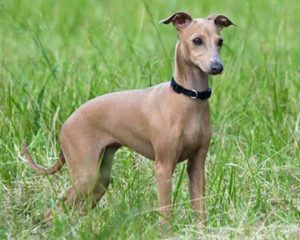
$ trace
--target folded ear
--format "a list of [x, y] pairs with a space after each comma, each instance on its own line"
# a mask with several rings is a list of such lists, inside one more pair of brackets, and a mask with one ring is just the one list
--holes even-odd
[[167, 24], [172, 23], [176, 28], [178, 30], [186, 26], [193, 20], [191, 16], [187, 13], [183, 12], [178, 12], [165, 19], [160, 21], [160, 23]]
[[215, 15], [211, 15], [206, 18], [209, 20], [210, 20], [214, 21], [215, 25], [221, 30], [225, 27], [227, 27], [231, 25], [232, 25], [236, 26], [235, 25], [230, 19], [223, 15], [213, 14]]

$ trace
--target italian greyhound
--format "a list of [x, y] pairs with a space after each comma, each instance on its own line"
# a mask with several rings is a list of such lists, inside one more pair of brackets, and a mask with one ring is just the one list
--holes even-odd
[[65, 204], [82, 207], [82, 201], [90, 196], [91, 202], [90, 207], [94, 206], [101, 199], [108, 187], [111, 180], [112, 159], [117, 150], [122, 146], [126, 146], [154, 161], [158, 192], [158, 203], [163, 222], [170, 220], [172, 214], [171, 195], [171, 182], [172, 174], [177, 163], [187, 160], [187, 170], [190, 182], [190, 195], [193, 208], [197, 214], [197, 223], [204, 224], [206, 219], [205, 210], [205, 161], [209, 146], [211, 137], [210, 116], [208, 99], [211, 93], [208, 83], [208, 75], [221, 74], [223, 67], [219, 54], [223, 42], [220, 33], [223, 28], [234, 24], [225, 15], [212, 15], [205, 19], [193, 18], [186, 12], [178, 12], [160, 22], [164, 24], [172, 23], [176, 28], [178, 39], [175, 55], [175, 68], [172, 81], [164, 83], [142, 90], [133, 90], [117, 92], [98, 97], [87, 102], [72, 114], [62, 126], [60, 136], [61, 149], [60, 157], [53, 167], [46, 169], [36, 164], [32, 159], [25, 144], [23, 148], [23, 152], [31, 167], [39, 173], [45, 175], [53, 174], [60, 170], [66, 162], [72, 185], [67, 191], [63, 199]]

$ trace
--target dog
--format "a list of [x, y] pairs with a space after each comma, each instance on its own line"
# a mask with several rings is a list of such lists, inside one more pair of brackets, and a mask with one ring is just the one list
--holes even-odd
[[63, 199], [65, 205], [82, 207], [81, 202], [90, 196], [91, 201], [89, 207], [93, 207], [101, 199], [108, 187], [111, 180], [112, 161], [115, 153], [122, 146], [127, 146], [154, 162], [157, 183], [159, 208], [163, 222], [168, 222], [172, 217], [171, 188], [172, 175], [177, 163], [187, 160], [187, 171], [190, 182], [189, 188], [192, 207], [197, 215], [197, 223], [204, 226], [206, 218], [205, 209], [205, 161], [211, 138], [210, 115], [208, 99], [212, 93], [208, 85], [208, 76], [219, 74], [223, 71], [223, 65], [219, 55], [223, 42], [220, 32], [223, 28], [235, 24], [224, 15], [211, 15], [206, 18], [192, 18], [190, 14], [183, 12], [178, 12], [160, 22], [164, 24], [172, 24], [176, 28], [178, 40], [175, 55], [175, 63], [172, 81], [163, 83], [146, 89], [116, 92], [97, 97], [85, 103], [70, 116], [62, 126], [60, 136], [61, 149], [60, 157], [53, 167], [46, 169], [36, 164], [31, 157], [25, 144], [23, 147], [23, 152], [31, 167], [39, 173], [45, 175], [55, 174], [66, 162], [72, 185], [67, 191]]

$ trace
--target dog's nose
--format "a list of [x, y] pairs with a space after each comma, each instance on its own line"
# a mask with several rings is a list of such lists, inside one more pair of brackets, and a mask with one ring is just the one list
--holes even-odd
[[223, 65], [219, 62], [213, 62], [211, 66], [211, 73], [214, 74], [218, 74], [222, 72], [223, 70]]

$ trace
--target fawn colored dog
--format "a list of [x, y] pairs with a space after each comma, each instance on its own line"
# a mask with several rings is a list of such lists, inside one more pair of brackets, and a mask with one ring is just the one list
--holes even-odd
[[54, 166], [49, 169], [45, 169], [34, 163], [25, 144], [23, 148], [23, 152], [31, 167], [41, 174], [48, 175], [57, 173], [66, 161], [72, 185], [67, 191], [63, 199], [66, 205], [82, 206], [81, 202], [90, 196], [90, 207], [94, 206], [105, 193], [111, 180], [111, 171], [114, 154], [122, 146], [127, 146], [146, 157], [154, 161], [157, 183], [159, 208], [164, 221], [171, 218], [171, 188], [172, 174], [177, 163], [188, 159], [187, 170], [190, 182], [190, 195], [193, 209], [199, 214], [197, 223], [201, 225], [205, 224], [205, 161], [211, 138], [210, 116], [208, 99], [212, 91], [208, 88], [208, 76], [222, 73], [223, 67], [219, 53], [223, 42], [220, 33], [223, 28], [234, 24], [228, 18], [222, 15], [212, 15], [205, 19], [195, 18], [184, 12], [179, 12], [160, 22], [166, 24], [172, 23], [176, 28], [178, 39], [176, 48], [174, 76], [171, 82], [163, 83], [147, 89], [124, 91], [112, 93], [90, 100], [73, 113], [62, 126], [60, 137], [62, 151], [58, 160]]

